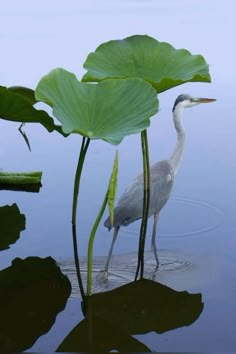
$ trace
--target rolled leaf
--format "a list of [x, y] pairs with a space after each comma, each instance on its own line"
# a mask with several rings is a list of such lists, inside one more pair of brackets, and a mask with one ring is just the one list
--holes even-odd
[[105, 79], [112, 78], [118, 78], [139, 77], [149, 82], [156, 90], [159, 93], [176, 86], [188, 82], [210, 82], [210, 77], [207, 64], [204, 58], [200, 55], [193, 55], [188, 51], [184, 49], [176, 49], [168, 43], [160, 42], [153, 38], [145, 35], [136, 35], [120, 40], [114, 40], [101, 44], [94, 52], [89, 54], [84, 64], [84, 68], [87, 69], [87, 73], [83, 76], [82, 82], [98, 82]]
[[16, 173], [4, 172], [0, 172], [0, 185], [3, 184], [19, 185], [30, 184], [37, 184], [41, 183], [42, 172], [38, 171], [33, 171], [35, 172], [26, 172]]
[[116, 152], [111, 175], [108, 188], [108, 201], [109, 213], [111, 224], [112, 225], [113, 225], [114, 217], [114, 209], [115, 197], [117, 188], [117, 184], [118, 166], [118, 152]]

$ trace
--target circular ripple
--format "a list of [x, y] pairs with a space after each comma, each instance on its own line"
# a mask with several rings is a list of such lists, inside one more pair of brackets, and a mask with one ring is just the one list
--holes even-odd
[[[185, 198], [179, 197], [173, 197], [169, 200], [173, 202], [168, 205], [164, 208], [169, 208], [168, 216], [165, 215], [167, 227], [177, 228], [181, 227], [185, 229], [185, 231], [163, 232], [160, 227], [158, 237], [178, 238], [191, 237], [198, 235], [202, 235], [214, 230], [219, 227], [222, 222], [223, 218], [223, 213], [216, 207], [208, 203], [192, 199]], [[136, 225], [136, 230], [132, 229], [132, 226], [128, 226], [127, 228], [123, 229], [123, 233], [137, 237], [139, 231]], [[162, 213], [160, 213], [160, 219], [159, 223], [160, 225], [163, 219]], [[151, 233], [150, 230], [147, 234], [147, 237], [151, 237]], [[173, 203], [177, 202], [178, 205], [174, 208]], [[188, 228], [193, 228], [192, 230], [188, 230]]]
[[[93, 293], [110, 290], [133, 281], [136, 269], [137, 261], [137, 257], [136, 253], [131, 253], [113, 257], [110, 265], [108, 278], [103, 270], [105, 263], [107, 257], [95, 257], [93, 263], [93, 272], [92, 277]], [[159, 250], [159, 257], [160, 265], [157, 271], [155, 259], [151, 251], [145, 252], [145, 267], [144, 278], [155, 280], [166, 284], [169, 282], [172, 275], [177, 276], [181, 274], [181, 276], [186, 273], [191, 273], [194, 267], [192, 262], [186, 256], [177, 254], [176, 252], [167, 250]], [[79, 293], [75, 267], [72, 259], [61, 260], [60, 265], [62, 272], [68, 276], [72, 285], [72, 297], [78, 297]], [[86, 262], [81, 262], [81, 273], [84, 284], [86, 284], [87, 267]]]

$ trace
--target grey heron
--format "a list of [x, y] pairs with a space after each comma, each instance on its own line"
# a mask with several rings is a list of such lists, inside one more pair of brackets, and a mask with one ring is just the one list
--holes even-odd
[[[187, 94], [181, 94], [176, 99], [172, 110], [174, 126], [177, 134], [177, 140], [175, 148], [169, 159], [167, 160], [160, 161], [151, 166], [150, 171], [150, 192], [149, 217], [153, 215], [153, 226], [152, 231], [151, 246], [158, 268], [159, 264], [155, 239], [156, 239], [156, 232], [159, 213], [169, 199], [176, 174], [180, 165], [184, 149], [185, 141], [185, 131], [182, 125], [182, 113], [185, 108], [194, 106], [201, 103], [207, 103], [215, 101], [215, 99], [207, 98], [195, 98]], [[141, 218], [142, 217], [143, 201], [143, 174], [139, 174], [125, 190], [118, 202], [118, 203], [114, 211], [114, 221], [112, 226], [111, 224], [109, 216], [104, 223], [104, 226], [108, 228], [109, 231], [114, 227], [113, 237], [108, 256], [104, 271], [108, 273], [108, 269], [117, 235], [121, 226], [126, 226]]]

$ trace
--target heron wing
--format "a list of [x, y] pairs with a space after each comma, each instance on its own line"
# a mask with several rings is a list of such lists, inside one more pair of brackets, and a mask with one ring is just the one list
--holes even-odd
[[[116, 227], [121, 225], [126, 226], [138, 219], [142, 217], [143, 201], [143, 174], [141, 174], [135, 178], [130, 185], [128, 185], [124, 192], [119, 200], [114, 212], [114, 226]], [[150, 216], [159, 211], [160, 211], [167, 201], [169, 197], [173, 184], [174, 178], [174, 174], [171, 166], [168, 161], [160, 161], [152, 166], [150, 170], [150, 195], [149, 216]], [[104, 225], [110, 229], [111, 227], [109, 218], [105, 221]]]

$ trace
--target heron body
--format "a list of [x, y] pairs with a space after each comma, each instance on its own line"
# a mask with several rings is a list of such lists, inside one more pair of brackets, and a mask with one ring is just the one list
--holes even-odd
[[[141, 218], [142, 217], [143, 201], [143, 174], [139, 174], [133, 181], [126, 189], [119, 200], [117, 205], [114, 211], [114, 221], [113, 226], [114, 228], [122, 226], [126, 226]], [[170, 193], [173, 185], [174, 179], [174, 172], [172, 167], [169, 161], [164, 160], [156, 163], [150, 168], [150, 194], [149, 213], [149, 217], [160, 211], [166, 203], [169, 198]], [[104, 225], [110, 230], [112, 226], [110, 222], [110, 217], [105, 221]]]
[[[183, 154], [185, 141], [185, 132], [182, 123], [182, 113], [185, 108], [193, 106], [200, 103], [206, 103], [214, 101], [216, 99], [198, 98], [194, 98], [186, 94], [181, 94], [175, 101], [172, 112], [173, 112], [173, 120], [177, 135], [177, 140], [175, 148], [172, 154], [168, 160], [159, 161], [150, 167], [150, 190], [149, 217], [154, 215], [151, 245], [156, 261], [158, 268], [159, 264], [155, 240], [156, 238], [156, 229], [159, 213], [169, 199], [173, 185], [175, 176], [180, 165]], [[113, 249], [119, 230], [120, 226], [127, 226], [142, 217], [143, 203], [143, 174], [139, 174], [125, 190], [118, 202], [118, 203], [114, 211], [114, 221], [112, 226], [111, 224], [109, 216], [103, 224], [110, 230], [114, 227], [113, 237], [107, 260], [105, 267], [105, 271], [108, 271], [109, 264], [112, 254]]]

